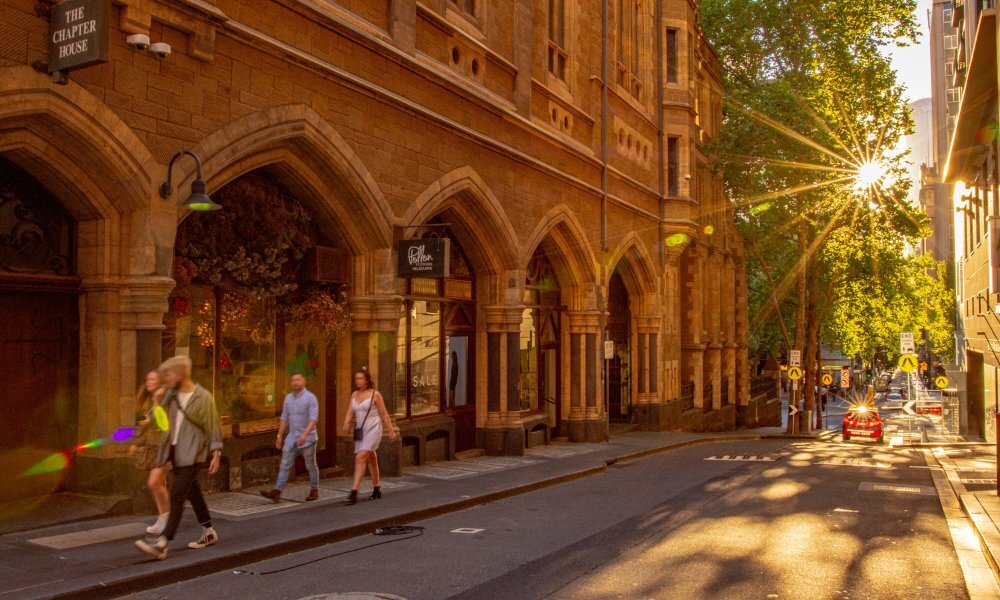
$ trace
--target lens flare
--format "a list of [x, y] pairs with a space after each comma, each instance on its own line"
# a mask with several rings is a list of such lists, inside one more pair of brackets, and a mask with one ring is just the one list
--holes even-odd
[[130, 440], [134, 437], [135, 433], [135, 427], [123, 427], [115, 431], [112, 435], [112, 441], [120, 443], [125, 442]]
[[672, 247], [679, 246], [685, 244], [689, 239], [687, 234], [681, 233], [677, 233], [671, 235], [666, 238], [665, 242], [667, 246]]
[[78, 445], [73, 451], [79, 451], [87, 449], [94, 448], [98, 447], [104, 444], [104, 440], [103, 438], [97, 439]]
[[33, 465], [21, 473], [18, 477], [29, 477], [62, 471], [68, 468], [70, 464], [70, 458], [65, 452], [59, 452], [48, 456]]
[[714, 226], [710, 225], [708, 225], [704, 227], [704, 233], [709, 236], [714, 234], [715, 228], [714, 230]]
[[772, 205], [768, 202], [763, 202], [765, 203], [758, 204], [750, 208], [749, 211], [752, 214], [756, 215], [765, 212], [770, 209]]
[[866, 161], [859, 165], [855, 177], [855, 188], [859, 191], [864, 192], [876, 187], [879, 187], [887, 176], [887, 167], [879, 161], [875, 160]]
[[157, 405], [153, 411], [153, 417], [156, 425], [161, 431], [166, 432], [169, 428], [169, 418], [162, 406]]

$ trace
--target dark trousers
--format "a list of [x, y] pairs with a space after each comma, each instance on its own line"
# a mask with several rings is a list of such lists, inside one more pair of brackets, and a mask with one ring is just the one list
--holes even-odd
[[173, 539], [181, 520], [185, 500], [189, 500], [200, 524], [204, 527], [212, 527], [211, 516], [197, 480], [198, 465], [182, 467], [174, 467], [172, 471], [174, 477], [170, 492], [170, 511], [166, 527], [163, 534], [169, 541]]

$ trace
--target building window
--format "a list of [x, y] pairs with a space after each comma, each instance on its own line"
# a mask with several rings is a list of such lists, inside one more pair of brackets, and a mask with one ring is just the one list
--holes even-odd
[[958, 38], [956, 34], [948, 35], [944, 36], [945, 46], [946, 49], [953, 49], [957, 48], [958, 42]]
[[669, 83], [678, 83], [678, 31], [674, 29], [667, 29], [665, 37], [666, 69], [666, 81]]
[[549, 33], [548, 66], [549, 72], [560, 79], [565, 80], [568, 57], [565, 40], [566, 32], [565, 0], [549, 0]]
[[455, 5], [462, 11], [466, 13], [471, 16], [476, 16], [476, 0], [454, 0]]
[[666, 141], [667, 163], [667, 194], [671, 197], [678, 197], [680, 194], [680, 187], [679, 183], [680, 179], [679, 168], [680, 164], [679, 149], [679, 138], [675, 137], [668, 137]]
[[617, 83], [637, 99], [641, 99], [642, 89], [642, 81], [640, 77], [640, 64], [642, 40], [640, 33], [640, 25], [643, 21], [642, 14], [642, 0], [618, 0], [617, 9], [617, 30], [618, 34]]
[[947, 102], [952, 103], [956, 103], [960, 102], [961, 98], [961, 92], [959, 88], [949, 88], [947, 91]]
[[946, 77], [949, 78], [953, 77], [954, 73], [954, 61], [949, 61], [945, 63], [945, 69], [944, 69]]
[[952, 17], [952, 9], [948, 8], [945, 8], [943, 12], [943, 19], [946, 24], [950, 24]]
[[523, 411], [545, 411], [549, 413], [551, 427], [555, 425], [556, 410], [555, 406], [559, 400], [559, 353], [560, 349], [559, 318], [561, 307], [561, 295], [554, 268], [543, 251], [539, 247], [534, 254], [527, 268], [525, 294], [525, 307], [522, 316], [519, 340], [520, 372], [520, 389], [519, 408]]

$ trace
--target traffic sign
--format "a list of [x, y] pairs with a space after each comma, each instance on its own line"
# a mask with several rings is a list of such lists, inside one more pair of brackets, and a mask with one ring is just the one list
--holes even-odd
[[822, 383], [827, 386], [831, 385], [833, 383], [834, 379], [832, 375], [828, 373], [827, 373], [822, 376]]
[[943, 376], [938, 376], [935, 380], [935, 386], [939, 389], [944, 389], [948, 386], [949, 382], [948, 377], [941, 375]]
[[851, 373], [849, 368], [841, 368], [841, 378], [840, 380], [841, 388], [846, 389], [850, 388], [850, 381]]
[[902, 406], [902, 410], [909, 415], [914, 415], [917, 413], [912, 409], [915, 405], [915, 401], [909, 401]]
[[793, 366], [788, 369], [788, 376], [790, 380], [796, 381], [802, 378], [802, 371], [801, 367], [797, 366]]
[[917, 366], [917, 359], [915, 355], [911, 354], [903, 354], [900, 358], [898, 363], [901, 370], [907, 373], [911, 372], [915, 370]]
[[920, 367], [921, 371], [926, 371], [928, 368], [928, 363], [924, 361], [920, 363]]
[[789, 366], [793, 366], [796, 367], [801, 366], [801, 350], [789, 350]]
[[915, 351], [915, 347], [914, 336], [912, 332], [900, 332], [900, 350], [901, 354], [913, 354]]
[[794, 403], [790, 403], [792, 404], [789, 404], [789, 415], [792, 416], [796, 415], [799, 411], [797, 407]]

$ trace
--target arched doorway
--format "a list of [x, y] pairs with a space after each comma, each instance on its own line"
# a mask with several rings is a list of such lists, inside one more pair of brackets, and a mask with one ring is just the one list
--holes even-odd
[[[475, 357], [476, 331], [475, 276], [469, 259], [451, 230], [435, 219], [424, 235], [439, 235], [450, 240], [450, 276], [443, 279], [412, 278], [405, 282], [405, 298], [397, 338], [396, 365], [397, 379], [395, 416], [402, 430], [421, 430], [421, 419], [444, 415], [454, 420], [455, 450], [459, 452], [476, 447]], [[419, 455], [429, 459], [448, 458], [441, 455], [442, 448], [426, 449], [422, 452], [416, 451], [411, 461], [419, 462]], [[435, 431], [418, 442], [429, 445], [442, 443]], [[418, 438], [404, 435], [405, 441]]]
[[606, 339], [614, 343], [614, 357], [608, 362], [608, 403], [609, 419], [613, 422], [628, 422], [630, 415], [632, 392], [631, 386], [632, 378], [631, 344], [632, 332], [632, 314], [628, 289], [619, 268], [616, 268], [609, 281], [608, 290], [608, 312], [606, 332]]
[[[548, 438], [561, 437], [562, 409], [561, 386], [561, 315], [562, 311], [561, 292], [555, 270], [546, 253], [539, 247], [532, 256], [526, 270], [524, 309], [520, 330], [520, 387], [519, 407], [528, 426], [529, 445], [533, 445], [546, 439], [532, 440], [532, 436], [540, 432], [544, 437], [545, 429], [549, 431]], [[532, 415], [537, 415], [537, 423], [531, 423]]]
[[[80, 282], [76, 275], [75, 221], [57, 200], [32, 176], [5, 158], [0, 157], [0, 363], [3, 367], [0, 413], [5, 433], [0, 439], [0, 454], [19, 451], [69, 452], [76, 446], [78, 419], [79, 331], [78, 293]], [[0, 499], [10, 499], [50, 491], [33, 489], [36, 481], [28, 478], [16, 486], [7, 486]]]
[[179, 225], [175, 247], [174, 274], [177, 286], [171, 297], [163, 340], [163, 355], [185, 354], [193, 358], [195, 379], [213, 393], [229, 441], [226, 446], [229, 486], [240, 487], [268, 481], [273, 477], [273, 455], [277, 455], [273, 440], [291, 372], [302, 373], [320, 404], [318, 459], [322, 467], [336, 464], [337, 401], [337, 347], [340, 336], [349, 332], [350, 322], [343, 287], [348, 282], [350, 261], [318, 224], [314, 215], [284, 183], [282, 170], [263, 168], [244, 174], [213, 192], [213, 198], [224, 207], [221, 211], [188, 215]]

